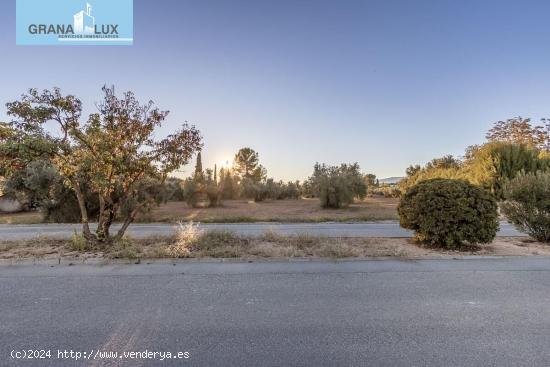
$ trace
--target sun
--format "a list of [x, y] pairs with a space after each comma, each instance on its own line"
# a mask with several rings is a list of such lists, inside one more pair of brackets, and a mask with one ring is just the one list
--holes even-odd
[[225, 156], [218, 160], [219, 167], [224, 169], [231, 168], [233, 160], [234, 159], [230, 156]]

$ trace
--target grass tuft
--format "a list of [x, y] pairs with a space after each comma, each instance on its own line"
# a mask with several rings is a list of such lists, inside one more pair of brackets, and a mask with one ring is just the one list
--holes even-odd
[[125, 236], [117, 242], [109, 249], [108, 256], [114, 259], [138, 259], [142, 257], [143, 248], [138, 242], [131, 239]]
[[88, 251], [93, 250], [93, 248], [86, 240], [82, 234], [78, 234], [76, 230], [75, 230], [70, 240], [67, 245], [67, 248], [72, 251], [84, 252]]
[[179, 258], [185, 258], [190, 256], [191, 249], [195, 244], [200, 237], [202, 232], [198, 227], [198, 223], [196, 226], [192, 221], [188, 223], [179, 222], [176, 227], [176, 238], [175, 242], [166, 248], [166, 255], [170, 257]]

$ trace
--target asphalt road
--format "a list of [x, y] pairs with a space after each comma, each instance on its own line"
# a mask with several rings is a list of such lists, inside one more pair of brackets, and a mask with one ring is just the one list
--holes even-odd
[[[103, 365], [144, 366], [313, 366], [550, 366], [550, 257], [509, 258], [450, 260], [253, 263], [192, 263], [89, 266], [60, 266], [34, 265], [0, 266], [0, 365], [43, 366], [99, 366]], [[188, 359], [127, 359], [117, 357], [130, 351], [141, 352], [188, 352]], [[118, 352], [116, 360], [90, 360], [58, 359], [58, 350], [76, 353]], [[27, 350], [51, 350], [52, 359], [13, 360], [10, 353]]]
[[[397, 222], [386, 222], [346, 223], [273, 223], [229, 224], [200, 224], [201, 228], [207, 229], [220, 229], [229, 230], [241, 235], [260, 235], [270, 229], [282, 234], [289, 234], [308, 233], [314, 235], [333, 237], [410, 237], [413, 233], [401, 228]], [[48, 236], [62, 238], [70, 238], [75, 230], [80, 231], [80, 225], [72, 224], [38, 224], [36, 225], [0, 225], [0, 239], [8, 240], [33, 238], [39, 236]], [[159, 223], [131, 225], [128, 231], [129, 235], [136, 237], [142, 237], [154, 235], [169, 235], [175, 232], [172, 224]], [[501, 222], [499, 236], [518, 236], [523, 235], [507, 223]], [[118, 229], [120, 225], [113, 225], [113, 231]]]

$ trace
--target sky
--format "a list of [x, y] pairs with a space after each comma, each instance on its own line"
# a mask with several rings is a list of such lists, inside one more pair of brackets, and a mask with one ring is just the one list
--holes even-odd
[[[299, 0], [134, 0], [134, 46], [15, 46], [15, 0], [1, 0], [0, 8], [0, 120], [7, 120], [4, 104], [16, 99], [29, 88], [61, 88], [63, 92], [77, 95], [91, 113], [100, 97], [102, 85], [115, 85], [117, 91], [133, 90], [143, 102], [152, 99], [160, 109], [170, 110], [170, 116], [156, 135], [162, 138], [186, 121], [198, 126], [204, 137], [203, 166], [211, 167], [231, 161], [238, 148], [247, 146], [256, 150], [270, 177], [287, 180], [303, 179], [311, 174], [315, 161], [330, 164], [358, 162], [364, 172], [374, 172], [378, 177], [401, 176], [410, 164], [423, 164], [433, 158], [447, 154], [461, 155], [468, 145], [484, 142], [485, 133], [495, 121], [521, 116], [535, 120], [550, 116], [550, 52], [549, 1], [465, 0]], [[192, 162], [178, 174], [185, 175], [192, 171]]]

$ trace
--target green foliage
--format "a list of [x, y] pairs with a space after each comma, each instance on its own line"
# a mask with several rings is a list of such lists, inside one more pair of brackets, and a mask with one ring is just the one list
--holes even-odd
[[470, 149], [469, 156], [464, 164], [463, 177], [467, 178], [471, 183], [481, 186], [493, 193], [499, 200], [503, 198], [503, 186], [505, 182], [516, 177], [519, 172], [530, 173], [540, 171], [546, 171], [550, 166], [550, 160], [542, 155], [539, 150], [528, 146], [501, 142], [491, 142], [483, 145], [479, 147]]
[[[165, 183], [158, 179], [149, 177], [145, 177], [135, 183], [133, 195], [129, 196], [121, 205], [118, 213], [122, 218], [126, 218], [131, 215], [138, 208], [141, 213], [147, 213], [154, 207], [166, 202], [169, 196], [169, 192]], [[121, 194], [117, 191], [116, 195]]]
[[[27, 166], [13, 172], [6, 182], [4, 190], [6, 195], [26, 203], [32, 208], [40, 209], [46, 222], [69, 223], [77, 223], [81, 221], [81, 215], [79, 207], [74, 191], [64, 183], [63, 179], [54, 167], [46, 161], [39, 160], [29, 162]], [[81, 187], [83, 194], [86, 198], [86, 206], [88, 214], [92, 217], [96, 217], [99, 212], [99, 201], [96, 195], [93, 195], [85, 183]]]
[[278, 182], [273, 179], [274, 178], [270, 178], [266, 180], [265, 185], [266, 193], [266, 197], [270, 199], [275, 200], [283, 199], [284, 197], [285, 184], [281, 181]]
[[308, 198], [314, 198], [318, 194], [314, 185], [314, 181], [312, 177], [311, 177], [304, 181], [305, 182], [301, 185], [300, 192], [300, 193], [303, 197]]
[[411, 177], [415, 175], [415, 174], [421, 170], [421, 166], [417, 164], [415, 165], [410, 165], [406, 170], [406, 175], [407, 177]]
[[221, 199], [234, 199], [238, 198], [239, 194], [239, 190], [238, 181], [237, 177], [233, 175], [232, 171], [229, 169], [223, 169], [223, 167], [220, 171], [220, 180], [219, 184], [220, 188]]
[[209, 202], [209, 206], [212, 207], [216, 207], [221, 205], [221, 201], [222, 195], [219, 185], [217, 184], [213, 181], [209, 181], [206, 185], [206, 192]]
[[195, 168], [194, 177], [193, 177], [195, 181], [199, 182], [203, 182], [205, 180], [205, 176], [202, 167], [202, 158], [200, 150], [197, 155]]
[[418, 183], [425, 180], [436, 178], [457, 179], [464, 178], [462, 170], [462, 162], [450, 155], [439, 158], [436, 158], [429, 162], [422, 168], [418, 165], [407, 168], [407, 177], [406, 177], [398, 183], [398, 188], [400, 192], [405, 192]]
[[267, 199], [275, 200], [294, 199], [298, 199], [300, 196], [300, 182], [298, 181], [292, 182], [290, 181], [286, 183], [282, 181], [276, 181], [272, 178], [268, 178], [265, 183], [265, 194]]
[[[39, 157], [49, 161], [55, 168], [67, 186], [73, 190], [79, 205], [85, 239], [91, 242], [113, 243], [120, 240], [138, 213], [148, 210], [159, 199], [152, 193], [159, 192], [150, 180], [164, 183], [169, 173], [186, 164], [192, 155], [202, 147], [199, 130], [184, 124], [181, 129], [161, 140], [154, 140], [155, 129], [159, 128], [168, 115], [168, 111], [161, 111], [151, 102], [141, 105], [132, 92], [127, 92], [119, 99], [112, 88], [103, 87], [103, 101], [97, 105], [98, 112], [90, 115], [85, 121], [81, 122], [82, 102], [73, 95], [63, 96], [59, 89], [39, 91], [32, 89], [19, 100], [7, 104], [8, 114], [14, 119], [9, 126], [11, 133], [2, 132], [4, 142], [0, 148], [3, 170], [19, 167]], [[97, 230], [94, 235], [89, 228], [88, 198], [82, 189], [85, 184], [99, 201], [99, 221]], [[110, 235], [109, 229], [117, 214], [124, 212], [123, 225], [114, 237]], [[56, 124], [57, 129], [44, 129], [50, 123]], [[56, 130], [60, 132], [57, 136], [49, 132]]]
[[480, 188], [462, 180], [444, 179], [437, 178], [422, 181], [410, 188], [402, 197], [398, 207], [401, 227], [415, 231], [416, 239], [429, 244], [440, 246], [450, 249], [461, 247], [465, 242], [471, 244], [492, 242], [498, 229], [498, 217], [496, 200], [491, 194]]
[[505, 200], [501, 205], [502, 212], [512, 224], [513, 224], [520, 230], [527, 233], [538, 241], [550, 243], [550, 173], [546, 172], [539, 172], [526, 174], [520, 173], [513, 179], [506, 182], [503, 189]]
[[221, 204], [222, 194], [219, 186], [212, 181], [210, 182], [200, 182], [192, 178], [187, 178], [184, 183], [184, 198], [188, 205], [195, 208], [200, 207], [202, 208], [219, 206]]
[[196, 182], [193, 178], [187, 178], [184, 182], [183, 189], [184, 193], [184, 197], [187, 204], [192, 207], [198, 207], [200, 200], [204, 198], [200, 183]]
[[550, 166], [550, 159], [546, 153], [541, 153], [538, 149], [525, 145], [521, 145], [503, 142], [491, 142], [480, 146], [471, 146], [466, 149], [464, 161], [458, 160], [450, 156], [434, 159], [423, 167], [418, 166], [410, 166], [407, 170], [407, 177], [399, 182], [398, 186], [401, 192], [406, 192], [413, 186], [422, 181], [435, 178], [456, 179], [462, 179], [484, 188], [494, 194], [499, 201], [503, 198], [502, 187], [506, 181], [512, 179], [520, 172], [528, 172], [546, 171]]
[[37, 160], [44, 161], [48, 160], [53, 149], [53, 143], [46, 138], [38, 134], [28, 135], [16, 128], [13, 124], [3, 123], [0, 122], [0, 177], [8, 177], [26, 166], [30, 162]]
[[322, 164], [316, 163], [314, 167], [314, 173], [309, 179], [312, 190], [315, 196], [320, 198], [322, 208], [342, 208], [352, 203], [356, 197], [362, 199], [366, 196], [367, 188], [363, 176], [357, 163], [351, 164], [342, 164], [339, 166], [329, 166]]
[[283, 188], [282, 199], [299, 199], [301, 195], [301, 188], [300, 181], [290, 181], [284, 185], [283, 184]]
[[240, 183], [241, 189], [240, 196], [244, 198], [251, 198], [255, 200], [253, 201], [259, 202], [264, 201], [268, 196], [268, 188], [265, 182], [257, 182], [250, 178], [243, 178]]
[[[81, 222], [81, 214], [77, 200], [74, 191], [65, 185], [58, 181], [52, 185], [48, 194], [49, 196], [38, 205], [43, 215], [43, 220], [46, 222], [59, 223], [77, 223]], [[86, 208], [91, 218], [96, 218], [99, 213], [99, 202], [96, 195], [92, 195], [86, 187], [83, 187], [83, 194], [86, 198]]]
[[120, 239], [114, 242], [114, 246], [109, 250], [108, 256], [115, 259], [139, 259], [143, 256], [141, 247], [129, 238], [125, 236]]
[[196, 163], [194, 175], [186, 180], [184, 184], [184, 197], [188, 204], [193, 207], [215, 207], [220, 205], [222, 196], [221, 186], [217, 182], [217, 174], [211, 169], [202, 170], [202, 159], [201, 152], [199, 152], [196, 159]]
[[369, 187], [373, 187], [378, 185], [377, 181], [378, 181], [375, 174], [369, 173], [370, 174], [365, 174], [364, 179], [365, 177], [365, 182], [368, 188]]
[[368, 186], [368, 195], [371, 196], [376, 196], [374, 195], [382, 196], [388, 198], [397, 198], [401, 196], [401, 192], [399, 188], [397, 186], [393, 185], [382, 184], [382, 185], [371, 187], [373, 186]]
[[168, 177], [165, 183], [166, 189], [166, 201], [185, 201], [183, 186], [184, 182], [181, 179], [173, 177]]
[[83, 235], [77, 233], [76, 229], [71, 237], [71, 241], [68, 244], [69, 249], [73, 251], [83, 252], [92, 250], [93, 248], [86, 240]]

